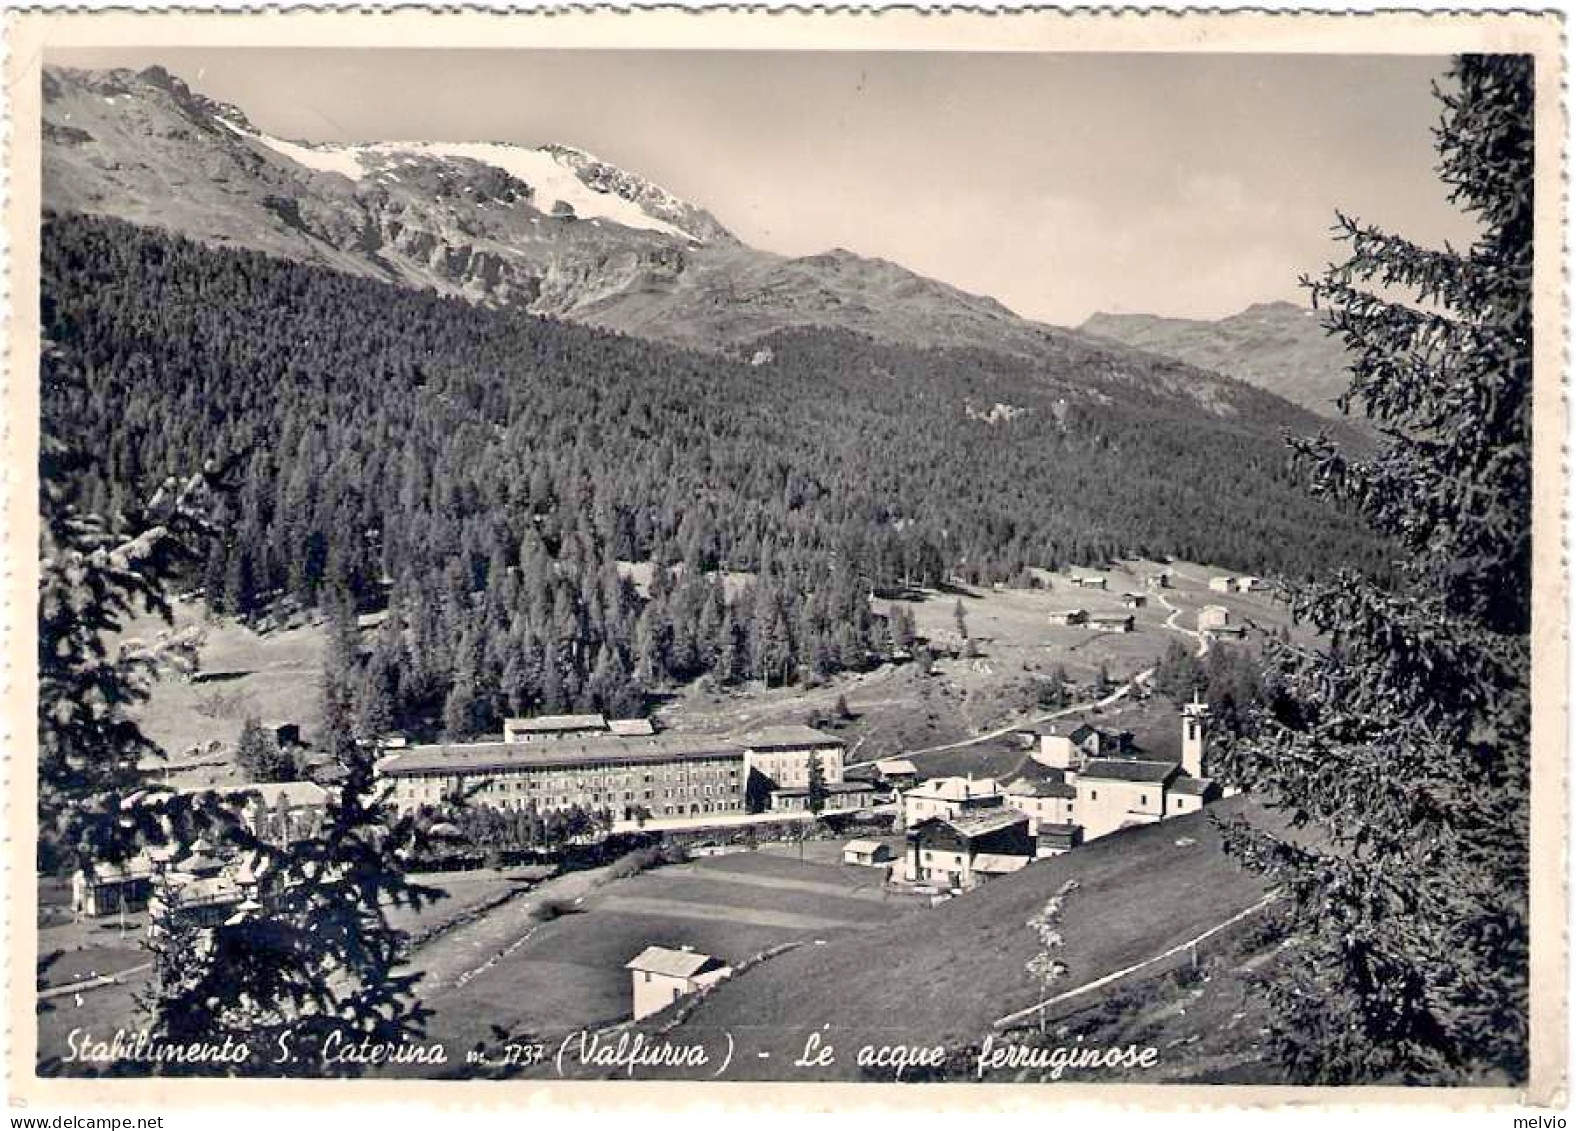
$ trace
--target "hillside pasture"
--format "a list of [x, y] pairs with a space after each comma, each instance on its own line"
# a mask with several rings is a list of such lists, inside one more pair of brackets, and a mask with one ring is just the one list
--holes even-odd
[[[1078, 880], [1062, 918], [1069, 989], [1159, 954], [1255, 904], [1265, 895], [1262, 883], [1226, 858], [1206, 813], [1115, 833], [1067, 855], [1038, 862], [914, 918], [833, 939], [811, 952], [802, 948], [778, 956], [721, 985], [669, 1036], [673, 1040], [708, 1040], [723, 1031], [750, 1037], [734, 1061], [744, 1077], [782, 1079], [782, 1066], [801, 1051], [804, 1034], [818, 1029], [842, 1051], [830, 1076], [860, 1079], [853, 1052], [864, 1044], [944, 1045], [956, 1050], [979, 1040], [998, 1018], [1033, 1005], [1043, 991], [1024, 970], [1037, 945], [1025, 923], [1067, 879]], [[1216, 811], [1243, 811], [1246, 801], [1234, 798]]]
[[576, 1030], [628, 1018], [631, 1008], [631, 978], [624, 965], [648, 946], [691, 947], [736, 965], [786, 942], [811, 945], [886, 925], [914, 908], [914, 902], [882, 894], [879, 871], [800, 861], [781, 855], [755, 852], [707, 858], [597, 885], [554, 917], [521, 934], [521, 941], [469, 977], [432, 985], [423, 998], [435, 1012], [428, 1030], [454, 1053], [480, 1042], [491, 1044], [498, 1032], [556, 1040]]
[[[318, 687], [324, 638], [321, 626], [310, 623], [261, 633], [227, 618], [209, 619], [202, 602], [178, 602], [174, 607], [174, 630], [197, 628], [202, 632], [197, 670], [191, 678], [172, 673], [157, 682], [135, 716], [146, 735], [167, 753], [165, 761], [148, 763], [169, 785], [184, 786], [239, 783], [243, 780], [230, 758], [246, 717], [256, 717], [266, 726], [294, 722], [309, 738], [319, 726]], [[145, 616], [127, 624], [122, 639], [150, 639], [171, 628], [157, 617]], [[219, 751], [209, 754], [211, 743], [219, 743]]]

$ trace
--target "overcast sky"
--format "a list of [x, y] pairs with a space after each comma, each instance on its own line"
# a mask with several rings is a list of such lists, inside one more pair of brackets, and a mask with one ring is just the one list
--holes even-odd
[[298, 140], [497, 140], [578, 145], [707, 208], [749, 244], [796, 256], [843, 246], [997, 298], [1025, 316], [1074, 325], [1099, 309], [1214, 318], [1266, 299], [1305, 301], [1295, 281], [1337, 254], [1327, 232], [1337, 207], [1427, 242], [1468, 239], [1471, 229], [1447, 203], [1433, 173], [1432, 135], [1439, 109], [1429, 90], [1446, 60], [1398, 56], [639, 52], [581, 51], [165, 50], [57, 52], [48, 61], [82, 67], [164, 65], [203, 93], [236, 104], [265, 132]]

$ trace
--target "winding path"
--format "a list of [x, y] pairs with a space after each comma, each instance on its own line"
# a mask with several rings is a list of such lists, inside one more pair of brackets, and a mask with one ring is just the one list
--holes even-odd
[[[995, 729], [963, 740], [910, 751], [898, 756], [905, 757], [965, 748], [1001, 738], [1015, 731], [1084, 711], [1107, 707], [1129, 696], [1133, 683], [1147, 683], [1156, 669], [1152, 667], [1134, 675], [1130, 681], [1101, 699], [1067, 706], [1052, 712], [1026, 719], [1017, 720]], [[883, 758], [847, 763], [844, 769], [872, 765]]]
[[1167, 629], [1178, 632], [1193, 638], [1198, 642], [1197, 657], [1202, 658], [1207, 655], [1210, 647], [1211, 638], [1208, 634], [1198, 631], [1185, 629], [1176, 624], [1176, 618], [1186, 610], [1174, 604], [1162, 593], [1156, 593], [1157, 599], [1170, 612], [1163, 625]]
[[[1052, 712], [1026, 719], [1017, 720], [995, 729], [966, 739], [910, 751], [889, 757], [908, 757], [961, 749], [1002, 738], [1015, 731], [1035, 726], [1074, 714], [1107, 707], [1121, 701], [1129, 695], [1134, 684], [1147, 684], [1154, 675], [1155, 667], [1151, 666], [1135, 674], [1127, 683], [1108, 695], [1097, 700], [1069, 705]], [[1175, 622], [1186, 609], [1174, 604], [1163, 594], [1157, 593], [1157, 600], [1170, 612], [1162, 626], [1198, 641], [1197, 656], [1201, 658], [1208, 654], [1211, 642], [1210, 634], [1184, 628]], [[885, 758], [845, 763], [845, 769], [869, 766]]]

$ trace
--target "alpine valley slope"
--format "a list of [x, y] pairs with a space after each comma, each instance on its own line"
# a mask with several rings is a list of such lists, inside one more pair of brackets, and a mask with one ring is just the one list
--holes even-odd
[[1257, 303], [1238, 313], [1216, 321], [1161, 317], [1147, 314], [1096, 313], [1078, 329], [1084, 334], [1148, 351], [1243, 380], [1327, 417], [1342, 417], [1335, 400], [1349, 387], [1348, 354], [1340, 339], [1325, 333], [1319, 313], [1288, 302]]
[[[1154, 959], [1262, 903], [1266, 884], [1224, 853], [1217, 817], [1282, 828], [1282, 820], [1240, 795], [1202, 812], [1124, 830], [995, 880], [963, 896], [881, 926], [794, 949], [753, 965], [696, 999], [642, 1021], [642, 1030], [662, 1033], [673, 1043], [701, 1042], [719, 1048], [729, 1035], [739, 1044], [728, 1075], [737, 1079], [894, 1079], [892, 1069], [861, 1069], [855, 1052], [865, 1045], [966, 1050], [980, 1042], [998, 1018], [1033, 1007], [1046, 996], [1043, 986], [1025, 970], [1039, 943], [1027, 923], [1068, 880], [1076, 880], [1061, 921], [1067, 978], [1054, 988], [1059, 994]], [[793, 1067], [811, 1033], [835, 1049], [835, 1059], [806, 1072]], [[1132, 976], [1137, 983], [1177, 965], [1162, 959]], [[1090, 997], [1049, 1012], [1051, 1023], [1099, 998]], [[1169, 1067], [1180, 1067], [1187, 1050], [1166, 1050]]]
[[891, 345], [967, 348], [1078, 376], [1109, 390], [1136, 387], [1256, 426], [1312, 431], [1320, 422], [1244, 383], [1122, 345], [1021, 318], [997, 302], [918, 275], [895, 264], [840, 250], [793, 259], [746, 246], [711, 214], [640, 177], [569, 146], [427, 141], [328, 145], [287, 141], [258, 130], [240, 109], [208, 99], [160, 67], [137, 72], [46, 68], [43, 80], [43, 191], [46, 207], [161, 227], [208, 244], [249, 249], [359, 275], [742, 358], [758, 356], [760, 339], [784, 330], [851, 331]]

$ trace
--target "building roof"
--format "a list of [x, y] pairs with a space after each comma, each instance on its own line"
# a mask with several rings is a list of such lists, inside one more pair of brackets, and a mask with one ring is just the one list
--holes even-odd
[[608, 720], [608, 728], [614, 735], [623, 736], [647, 736], [655, 734], [655, 728], [650, 719], [644, 718]]
[[149, 878], [153, 871], [152, 860], [144, 853], [140, 853], [123, 862], [101, 862], [93, 864], [91, 877], [84, 869], [78, 871], [85, 881], [91, 885], [104, 885], [125, 883]]
[[1004, 792], [1009, 796], [1047, 798], [1062, 798], [1071, 799], [1076, 797], [1076, 789], [1060, 777], [1037, 779], [1024, 776], [1017, 779], [1006, 787]]
[[900, 775], [904, 774], [917, 775], [917, 769], [911, 760], [898, 758], [878, 760], [875, 764], [876, 770], [884, 776]]
[[994, 853], [981, 853], [974, 857], [972, 865], [974, 871], [990, 874], [1006, 874], [1020, 870], [1029, 864], [1032, 858], [1027, 855], [1017, 855]]
[[220, 875], [192, 880], [163, 893], [163, 898], [173, 907], [183, 909], [199, 906], [234, 902], [239, 900], [243, 893], [234, 880], [227, 876]]
[[394, 777], [420, 773], [469, 774], [537, 768], [562, 768], [603, 764], [647, 764], [708, 758], [743, 758], [744, 750], [739, 744], [711, 737], [662, 734], [649, 737], [609, 737], [536, 744], [518, 744], [502, 742], [423, 745], [387, 757], [377, 764], [380, 775]]
[[601, 713], [542, 716], [527, 718], [510, 718], [505, 720], [504, 733], [545, 733], [594, 729], [603, 730], [608, 729], [608, 722]]
[[856, 839], [847, 842], [844, 846], [845, 853], [851, 851], [865, 853], [873, 853], [888, 847], [882, 842], [868, 839]]
[[624, 965], [626, 969], [661, 974], [674, 977], [688, 978], [724, 965], [719, 959], [699, 951], [678, 949], [652, 945]]
[[223, 868], [223, 861], [202, 852], [195, 851], [176, 862], [176, 870], [196, 875], [215, 872]]
[[948, 801], [962, 801], [999, 795], [1001, 791], [995, 780], [986, 778], [976, 779], [953, 776], [949, 777], [929, 779], [920, 783], [907, 792], [929, 798]]
[[1182, 773], [1177, 779], [1170, 783], [1168, 788], [1173, 792], [1181, 794], [1202, 796], [1215, 787], [1213, 779], [1193, 777]]
[[754, 750], [793, 749], [809, 747], [844, 746], [843, 740], [838, 737], [802, 724], [791, 724], [767, 727], [738, 736], [734, 740], [737, 745]]
[[1038, 825], [1037, 836], [1041, 838], [1068, 839], [1076, 836], [1082, 831], [1082, 825], [1075, 823], [1068, 824], [1060, 823], [1043, 822]]
[[959, 834], [967, 838], [975, 838], [1020, 824], [1027, 824], [1029, 816], [1014, 809], [1006, 808], [979, 813], [971, 813], [947, 819], [943, 822]]
[[1158, 762], [1135, 759], [1093, 759], [1086, 763], [1081, 772], [1081, 780], [1096, 779], [1101, 780], [1164, 784], [1181, 772], [1180, 765], [1170, 762]]

